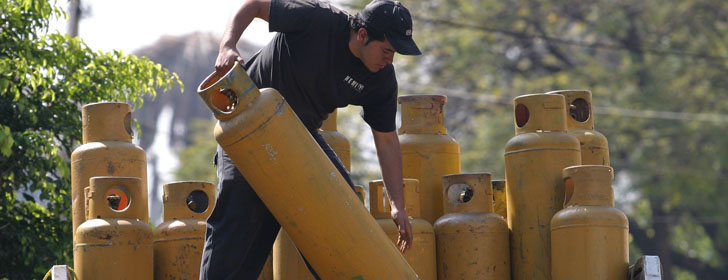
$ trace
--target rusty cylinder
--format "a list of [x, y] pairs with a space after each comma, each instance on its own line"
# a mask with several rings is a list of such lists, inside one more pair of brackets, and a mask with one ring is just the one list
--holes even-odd
[[564, 96], [553, 94], [531, 94], [517, 97], [514, 101], [514, 108], [516, 135], [507, 142], [505, 150], [507, 209], [507, 219], [511, 232], [511, 257], [512, 279], [516, 280], [551, 279], [550, 221], [554, 214], [563, 208], [564, 184], [560, 174], [563, 168], [580, 164], [580, 155], [579, 140], [566, 132], [566, 117], [563, 112], [565, 105]]
[[443, 214], [441, 186], [443, 175], [460, 173], [460, 151], [459, 144], [452, 137], [447, 134], [447, 130], [444, 126], [444, 105], [447, 100], [446, 96], [440, 95], [410, 95], [398, 97], [401, 105], [402, 124], [398, 132], [402, 151], [403, 177], [418, 179], [420, 183], [422, 216], [426, 220], [433, 224]]
[[506, 189], [507, 185], [505, 180], [492, 180], [493, 196], [493, 208], [495, 213], [501, 216], [505, 219], [507, 219], [507, 208]]
[[76, 242], [74, 246], [74, 268], [80, 280], [109, 279], [153, 279], [153, 271], [154, 267], [153, 256], [152, 230], [148, 224], [140, 219], [147, 215], [146, 201], [141, 201], [142, 193], [142, 183], [139, 178], [121, 177], [92, 177], [90, 181], [90, 185], [87, 198], [89, 209], [88, 219], [76, 229]]
[[345, 167], [349, 171], [351, 171], [351, 165], [350, 144], [347, 138], [337, 130], [337, 108], [333, 112], [328, 115], [327, 119], [323, 121], [321, 128], [319, 129], [319, 133], [334, 151]]
[[[286, 230], [280, 230], [273, 247], [273, 261], [272, 263], [274, 279], [280, 280], [291, 279], [314, 279], [308, 268], [299, 253], [298, 249], [285, 231]], [[319, 133], [333, 150], [344, 166], [347, 170], [351, 170], [350, 149], [350, 143], [344, 135], [337, 131], [337, 110], [334, 110], [323, 123], [319, 131]], [[359, 195], [358, 189], [357, 194]]]
[[[83, 129], [82, 140], [83, 144], [74, 150], [71, 156], [71, 174], [72, 220], [73, 234], [76, 228], [85, 221], [86, 210], [83, 193], [85, 187], [89, 186], [89, 178], [99, 176], [116, 176], [141, 178], [142, 192], [140, 196], [136, 197], [138, 205], [143, 211], [148, 212], [147, 199], [146, 156], [143, 150], [139, 146], [132, 144], [133, 133], [132, 126], [131, 106], [129, 104], [113, 102], [90, 103], [82, 107], [82, 119]], [[140, 218], [143, 222], [148, 222], [148, 215]]]
[[509, 234], [507, 223], [500, 215], [493, 213], [491, 175], [487, 173], [469, 173], [465, 174], [456, 174], [444, 176], [442, 186], [444, 207], [446, 214], [437, 220], [434, 227], [437, 243], [437, 255], [438, 279], [510, 279]]
[[164, 222], [155, 228], [153, 232], [154, 248], [154, 279], [198, 279], [206, 228], [206, 220], [214, 208], [215, 198], [215, 186], [209, 182], [187, 181], [165, 184], [163, 187], [164, 191], [163, 202], [163, 216]]
[[575, 137], [579, 140], [581, 149], [581, 165], [610, 165], [609, 156], [609, 150], [607, 138], [594, 128], [594, 118], [592, 102], [592, 92], [588, 90], [561, 90], [549, 92], [546, 94], [562, 94], [565, 98], [566, 105], [567, 132]]
[[[419, 182], [415, 179], [404, 179], [404, 193], [405, 211], [409, 216], [410, 223], [412, 227], [413, 237], [412, 247], [403, 254], [405, 258], [421, 280], [437, 279], [435, 238], [433, 226], [421, 217]], [[376, 180], [369, 183], [370, 197], [375, 199], [370, 200], [370, 211], [385, 232], [394, 244], [396, 244], [399, 236], [398, 229], [392, 218], [390, 213], [389, 200], [383, 193], [385, 189], [383, 180]]]
[[564, 209], [558, 212], [551, 221], [552, 267], [552, 279], [628, 279], [629, 270], [628, 231], [628, 221], [626, 216], [620, 211], [614, 207], [614, 197], [611, 185], [613, 177], [613, 169], [607, 166], [599, 165], [582, 165], [567, 168], [563, 170], [563, 177], [566, 187]]
[[221, 75], [214, 73], [207, 77], [198, 88], [198, 93], [218, 120], [215, 130], [216, 140], [227, 153], [261, 199], [317, 272], [322, 279], [346, 278], [383, 279], [416, 279], [415, 273], [367, 211], [350, 187], [299, 120], [291, 108], [275, 89], [258, 90], [242, 67], [237, 64], [228, 73]]

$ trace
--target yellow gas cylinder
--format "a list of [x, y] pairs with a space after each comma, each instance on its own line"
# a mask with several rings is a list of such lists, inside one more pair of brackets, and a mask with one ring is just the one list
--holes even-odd
[[215, 139], [227, 153], [267, 207], [323, 279], [355, 278], [372, 279], [415, 279], [415, 273], [367, 211], [350, 187], [299, 120], [291, 108], [275, 89], [258, 90], [242, 67], [236, 64], [228, 73], [221, 75], [214, 73], [205, 79], [198, 89], [198, 93], [219, 121], [215, 128]]
[[446, 96], [440, 95], [410, 95], [398, 97], [401, 108], [402, 123], [398, 133], [402, 151], [403, 177], [418, 179], [420, 183], [421, 197], [422, 217], [432, 223], [443, 215], [441, 185], [443, 175], [460, 173], [460, 151], [459, 144], [447, 134], [447, 130], [444, 126], [444, 114], [443, 107], [447, 100]]
[[272, 255], [273, 275], [273, 279], [278, 280], [282, 280], [289, 279], [293, 280], [297, 279], [306, 280], [310, 280], [315, 279], [307, 267], [297, 248], [286, 232], [285, 230], [280, 230], [278, 235], [274, 244]]
[[492, 180], [493, 197], [493, 201], [494, 213], [495, 213], [501, 216], [505, 219], [507, 219], [506, 182], [505, 180]]
[[446, 214], [438, 219], [434, 226], [437, 243], [437, 259], [438, 279], [510, 279], [509, 232], [506, 221], [497, 214], [493, 213], [491, 175], [487, 173], [468, 173], [443, 176], [442, 188], [444, 197], [443, 202]]
[[512, 275], [514, 280], [551, 279], [550, 225], [550, 221], [554, 214], [563, 208], [564, 184], [560, 174], [564, 168], [580, 164], [580, 149], [578, 140], [566, 132], [566, 116], [563, 112], [565, 105], [564, 96], [555, 94], [531, 94], [517, 97], [514, 101], [515, 107], [514, 113], [516, 135], [507, 142], [505, 150], [507, 209], [507, 219], [511, 232], [511, 259]]
[[594, 129], [594, 118], [592, 102], [592, 92], [588, 90], [561, 90], [549, 92], [546, 94], [560, 94], [565, 97], [567, 118], [567, 129], [568, 133], [574, 136], [579, 140], [581, 148], [581, 164], [586, 165], [610, 165], [609, 158], [609, 151], [607, 138], [602, 134]]
[[[141, 178], [142, 188], [142, 194], [135, 198], [144, 212], [148, 212], [147, 207], [146, 156], [142, 148], [131, 143], [133, 134], [132, 127], [131, 106], [124, 103], [104, 102], [88, 104], [82, 107], [83, 136], [82, 140], [83, 144], [74, 150], [71, 156], [71, 170], [72, 224], [74, 234], [77, 227], [85, 221], [85, 209], [83, 193], [85, 187], [89, 186], [89, 178], [99, 176], [116, 176]], [[139, 217], [143, 222], [148, 222], [148, 216]]]
[[350, 143], [344, 135], [337, 131], [337, 110], [335, 110], [329, 114], [327, 119], [323, 123], [319, 131], [321, 135], [331, 147], [344, 165], [347, 170], [351, 171]]
[[[288, 235], [284, 230], [280, 230], [273, 247], [273, 279], [279, 280], [292, 279], [311, 280], [315, 278], [310, 272], [299, 252], [295, 245]], [[363, 204], [364, 194], [364, 187], [357, 185], [354, 187]]]
[[[278, 235], [274, 244], [272, 266], [274, 278], [278, 280], [291, 279], [315, 279], [300, 256], [298, 249], [285, 231], [281, 230]], [[337, 110], [334, 110], [323, 123], [318, 133], [324, 138], [328, 145], [332, 148], [347, 170], [351, 170], [350, 143], [344, 135], [337, 131]]]
[[273, 252], [271, 252], [266, 260], [266, 261], [262, 270], [257, 279], [258, 280], [270, 280], [274, 279], [273, 262]]
[[566, 189], [564, 208], [555, 215], [551, 221], [552, 269], [552, 279], [558, 280], [563, 279], [628, 279], [629, 270], [628, 231], [628, 221], [626, 216], [620, 211], [614, 207], [614, 197], [611, 185], [613, 177], [613, 169], [607, 166], [599, 165], [584, 165], [566, 168], [562, 171]]
[[[420, 197], [419, 181], [415, 179], [404, 179], [404, 193], [405, 211], [409, 216], [413, 234], [413, 242], [411, 248], [404, 253], [404, 257], [417, 274], [419, 278], [423, 280], [432, 279], [437, 279], [436, 254], [434, 229], [430, 223], [421, 218]], [[384, 188], [384, 184], [382, 180], [376, 180], [369, 183], [370, 195], [370, 207], [372, 215], [376, 218], [379, 224], [395, 245], [397, 243], [399, 235], [397, 227], [392, 218], [390, 212], [389, 201], [383, 193]]]
[[152, 230], [148, 224], [140, 219], [147, 215], [146, 201], [139, 199], [142, 195], [142, 183], [139, 178], [121, 177], [92, 177], [90, 181], [90, 187], [88, 192], [89, 210], [88, 219], [76, 229], [74, 251], [74, 267], [79, 279], [84, 280], [107, 279], [153, 279], [153, 271], [154, 265], [153, 256], [154, 252], [152, 238]]
[[164, 184], [163, 209], [163, 216], [164, 222], [155, 228], [153, 232], [154, 248], [154, 279], [199, 279], [199, 272], [206, 227], [206, 220], [214, 207], [215, 197], [215, 186], [207, 182], [188, 181]]

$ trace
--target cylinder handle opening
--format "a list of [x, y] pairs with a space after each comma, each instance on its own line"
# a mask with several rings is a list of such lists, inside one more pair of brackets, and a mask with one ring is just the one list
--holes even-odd
[[564, 177], [565, 189], [565, 193], [564, 206], [566, 207], [569, 203], [573, 195], [574, 191], [574, 183], [572, 178], [570, 177], [566, 177], [565, 179]]
[[233, 89], [229, 88], [223, 88], [217, 91], [216, 91], [211, 94], [211, 99], [213, 106], [220, 111], [224, 113], [230, 113], [234, 111], [238, 104], [238, 96]]
[[524, 127], [528, 122], [530, 117], [530, 114], [528, 108], [523, 104], [517, 104], [515, 108], [515, 113], [516, 125], [520, 128]]
[[134, 134], [132, 128], [132, 119], [131, 112], [129, 112], [125, 115], [124, 119], [123, 124], [124, 122], [124, 127], [129, 136], [133, 138]]
[[470, 202], [473, 198], [474, 194], [472, 187], [466, 184], [458, 183], [460, 184], [454, 184], [449, 187], [447, 192], [448, 200], [454, 203], [463, 204]]
[[581, 98], [576, 98], [569, 106], [569, 114], [571, 118], [579, 122], [585, 122], [589, 120], [590, 114], [590, 108], [589, 104], [585, 99]]
[[131, 198], [127, 189], [123, 186], [114, 186], [109, 188], [104, 197], [109, 208], [116, 212], [123, 212], [128, 209], [131, 203]]
[[209, 204], [209, 197], [204, 191], [200, 190], [195, 190], [190, 193], [187, 197], [185, 202], [187, 207], [192, 211], [196, 213], [203, 213], [208, 210]]

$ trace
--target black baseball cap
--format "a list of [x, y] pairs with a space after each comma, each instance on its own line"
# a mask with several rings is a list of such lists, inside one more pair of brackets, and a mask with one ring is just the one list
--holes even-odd
[[374, 0], [366, 6], [360, 13], [360, 17], [363, 21], [366, 27], [385, 34], [385, 36], [396, 52], [405, 55], [418, 55], [422, 54], [412, 38], [412, 19], [408, 9], [403, 6], [399, 1], [383, 0]]

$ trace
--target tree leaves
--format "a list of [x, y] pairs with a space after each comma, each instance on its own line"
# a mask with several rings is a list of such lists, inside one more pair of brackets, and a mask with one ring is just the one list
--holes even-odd
[[49, 17], [65, 15], [55, 3], [37, 0], [11, 0], [0, 2], [0, 70], [0, 165], [0, 231], [0, 244], [4, 245], [0, 253], [0, 278], [21, 279], [39, 278], [54, 264], [71, 264], [70, 177], [70, 155], [75, 145], [81, 141], [82, 127], [79, 106], [93, 102], [108, 101], [131, 102], [136, 109], [142, 106], [142, 97], [148, 95], [155, 96], [158, 90], [166, 90], [175, 85], [183, 86], [177, 76], [149, 59], [126, 55], [119, 51], [97, 52], [90, 49], [82, 40], [57, 33], [46, 34]]
[[12, 151], [11, 152], [11, 148], [13, 145], [14, 141], [11, 134], [10, 128], [6, 126], [2, 125], [0, 125], [0, 153], [4, 157], [9, 157]]

